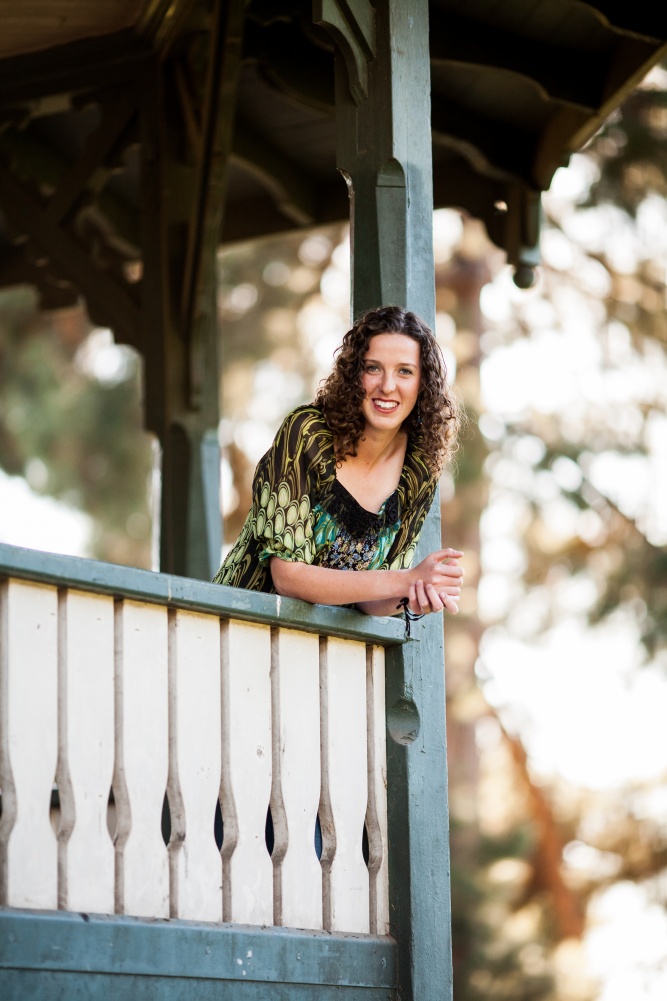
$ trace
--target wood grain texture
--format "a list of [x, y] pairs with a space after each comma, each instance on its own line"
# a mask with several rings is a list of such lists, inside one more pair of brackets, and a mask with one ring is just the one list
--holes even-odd
[[222, 708], [223, 718], [222, 741], [223, 775], [221, 798], [224, 832], [222, 854], [224, 862], [224, 920], [253, 925], [267, 925], [273, 923], [273, 868], [265, 840], [265, 828], [271, 793], [272, 773], [271, 695], [270, 667], [271, 663], [270, 630], [267, 626], [232, 621], [223, 624], [222, 643]]
[[366, 818], [366, 825], [369, 847], [370, 911], [370, 930], [372, 934], [389, 935], [389, 908], [387, 814], [387, 777], [385, 709], [385, 673], [384, 650], [380, 647], [368, 645], [366, 653], [367, 659], [366, 689], [368, 730], [368, 804]]
[[222, 864], [214, 836], [214, 818], [221, 777], [220, 630], [218, 618], [179, 610], [169, 614], [169, 767], [168, 796], [171, 815], [171, 836], [169, 846], [170, 878], [170, 916], [197, 920], [220, 921], [222, 917]]
[[324, 906], [324, 927], [332, 931], [368, 933], [370, 929], [369, 902], [369, 877], [362, 853], [362, 837], [368, 799], [367, 772], [366, 675], [366, 645], [329, 638], [321, 642], [320, 677], [321, 698], [322, 796], [320, 814], [323, 838]]
[[115, 617], [116, 753], [114, 783], [117, 823], [115, 844], [116, 864], [116, 912], [147, 917], [165, 918], [169, 916], [169, 864], [161, 828], [162, 810], [168, 775], [168, 613], [165, 608], [131, 601], [116, 602]]
[[272, 641], [273, 760], [274, 766], [271, 805], [275, 838], [273, 855], [274, 875], [274, 923], [289, 927], [322, 929], [322, 868], [315, 852], [314, 835], [320, 792], [320, 763], [319, 642], [316, 636], [289, 630], [273, 630]]
[[57, 593], [55, 588], [12, 581], [0, 585], [0, 788], [2, 792], [2, 817], [0, 821], [0, 903], [6, 906], [57, 909], [57, 842], [49, 817], [51, 794], [56, 772], [58, 744], [57, 697], [58, 684], [57, 661]]
[[59, 715], [60, 737], [58, 776], [61, 806], [61, 818], [59, 832], [59, 906], [68, 910], [114, 913], [114, 850], [107, 824], [107, 814], [114, 764], [114, 604], [112, 598], [71, 590], [59, 595]]

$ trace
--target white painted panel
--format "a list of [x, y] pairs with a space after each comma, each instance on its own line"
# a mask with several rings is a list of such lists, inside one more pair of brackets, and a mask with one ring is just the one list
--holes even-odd
[[275, 833], [274, 864], [274, 920], [283, 926], [313, 929], [322, 929], [322, 869], [314, 848], [314, 833], [320, 794], [319, 638], [315, 635], [282, 629], [274, 633], [272, 674], [274, 739], [272, 813]]
[[59, 892], [60, 906], [66, 910], [114, 913], [114, 850], [107, 826], [107, 808], [114, 767], [114, 603], [112, 598], [70, 590], [61, 597], [59, 615], [60, 643], [60, 745], [59, 782], [61, 798], [61, 814], [59, 866], [60, 871]]
[[169, 642], [170, 674], [170, 755], [169, 800], [171, 812], [172, 831], [169, 849], [170, 861], [171, 917], [219, 922], [222, 918], [222, 861], [214, 839], [214, 816], [220, 788], [221, 766], [220, 647], [220, 623], [218, 617], [180, 610], [170, 614]]
[[[366, 644], [329, 637], [321, 661], [322, 762], [323, 778], [323, 809], [322, 824], [325, 837], [325, 875], [324, 896], [325, 926], [333, 931], [369, 933], [369, 878], [362, 852], [362, 838], [368, 798], [367, 769], [366, 678]], [[331, 824], [335, 847], [332, 859]]]
[[116, 912], [130, 915], [165, 918], [169, 916], [169, 877], [168, 856], [161, 829], [162, 809], [168, 774], [168, 613], [166, 608], [132, 601], [125, 601], [116, 605], [116, 764], [114, 784], [117, 813], [116, 844]]
[[225, 625], [223, 644], [223, 765], [222, 804], [224, 827], [223, 859], [225, 863], [224, 900], [224, 920], [240, 923], [264, 925], [273, 923], [273, 866], [265, 844], [265, 826], [271, 791], [272, 758], [270, 665], [271, 661], [270, 627], [231, 620]]
[[384, 648], [375, 646], [367, 649], [367, 707], [368, 729], [368, 776], [369, 790], [366, 823], [369, 845], [370, 909], [370, 929], [373, 934], [389, 935], [387, 806], [386, 739], [385, 706], [385, 669]]
[[0, 605], [0, 737], [2, 744], [0, 756], [0, 786], [3, 792], [3, 815], [0, 824], [0, 903], [15, 907], [57, 909], [57, 842], [50, 820], [51, 792], [55, 777], [58, 747], [57, 724], [57, 592], [55, 588], [16, 581], [1, 586]]

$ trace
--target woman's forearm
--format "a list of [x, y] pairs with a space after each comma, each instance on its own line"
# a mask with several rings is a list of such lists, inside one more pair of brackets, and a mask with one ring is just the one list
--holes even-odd
[[[355, 604], [369, 614], [381, 615], [394, 614], [398, 603], [408, 592], [410, 584], [409, 570], [371, 570], [359, 571], [339, 570], [309, 565], [301, 562], [288, 562], [276, 557], [271, 557], [271, 573], [276, 591], [283, 596], [299, 598], [314, 603], [336, 605]], [[370, 604], [382, 610], [371, 609]]]
[[369, 615], [378, 616], [390, 616], [398, 614], [404, 608], [395, 597], [390, 599], [367, 601], [359, 601], [355, 603], [357, 609]]

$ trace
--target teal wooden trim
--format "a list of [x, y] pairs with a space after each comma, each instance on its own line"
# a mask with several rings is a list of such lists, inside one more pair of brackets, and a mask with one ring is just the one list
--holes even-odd
[[[395, 943], [387, 938], [232, 925], [218, 925], [179, 921], [150, 921], [123, 916], [104, 917], [62, 912], [36, 912], [0, 909], [0, 996], [5, 1001], [33, 998], [104, 998], [133, 997], [167, 998], [190, 997], [273, 999], [277, 997], [339, 998], [341, 988], [355, 988], [347, 998], [395, 999]], [[52, 988], [59, 984], [77, 987], [74, 994]], [[42, 984], [50, 990], [31, 992], [29, 983]], [[149, 978], [152, 987], [141, 990], [141, 979]], [[309, 992], [316, 986], [331, 990]], [[296, 991], [297, 985], [310, 990]]]
[[[337, 165], [346, 177], [352, 201], [352, 248], [353, 318], [370, 308], [394, 303], [414, 311], [433, 326], [435, 310], [432, 213], [433, 209], [428, 0], [389, 0], [376, 4], [376, 56], [369, 62], [367, 99], [360, 101], [339, 44], [336, 58]], [[414, 641], [389, 650], [386, 663], [388, 824], [389, 854], [390, 927], [397, 944], [397, 976], [400, 1001], [452, 1001], [452, 988], [443, 635], [443, 617], [432, 615], [414, 625]], [[333, 0], [319, 9], [335, 41], [342, 31], [357, 32], [366, 11], [368, 0]], [[441, 547], [439, 504], [437, 497], [423, 529], [416, 560]]]
[[450, 864], [445, 712], [444, 637], [440, 617], [432, 616], [415, 624], [412, 631], [416, 641], [387, 651], [386, 666], [388, 842], [391, 930], [398, 943], [398, 972], [401, 999], [420, 1001], [452, 1001]]
[[0, 544], [0, 577], [15, 577], [62, 587], [71, 587], [116, 597], [132, 599], [252, 621], [389, 646], [404, 643], [404, 621], [400, 618], [367, 616], [354, 610], [322, 605], [313, 605], [303, 601], [218, 585], [187, 578]]
[[251, 981], [223, 983], [217, 980], [194, 979], [189, 977], [167, 978], [160, 976], [132, 976], [111, 974], [69, 973], [45, 971], [9, 971], [0, 971], [0, 995], [3, 1001], [396, 1001], [396, 991], [385, 988], [347, 987], [324, 985], [255, 982]]

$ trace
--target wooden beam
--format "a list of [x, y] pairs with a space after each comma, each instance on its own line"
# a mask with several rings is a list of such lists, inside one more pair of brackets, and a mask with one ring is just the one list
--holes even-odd
[[[222, 231], [221, 242], [225, 244], [282, 233], [292, 232], [296, 229], [302, 228], [302, 224], [287, 216], [277, 205], [269, 191], [228, 203], [225, 210]], [[345, 221], [349, 214], [349, 201], [348, 190], [342, 177], [335, 177], [330, 180], [313, 184], [314, 212], [312, 224], [316, 226]]]
[[313, 38], [296, 29], [296, 23], [273, 22], [270, 27], [260, 27], [249, 14], [244, 41], [243, 53], [245, 62], [257, 62], [262, 75], [272, 83], [274, 87], [301, 106], [305, 106], [327, 115], [333, 115], [335, 111], [335, 98], [333, 82], [333, 54], [331, 48], [313, 43]]
[[[186, 50], [148, 65], [142, 86], [143, 104], [141, 123], [143, 236], [142, 243], [144, 258], [142, 347], [146, 358], [146, 424], [158, 435], [162, 449], [162, 495], [160, 529], [160, 566], [164, 571], [210, 580], [220, 563], [219, 455], [217, 441], [219, 378], [217, 355], [218, 328], [216, 286], [216, 263], [225, 196], [237, 86], [241, 65], [241, 40], [245, 5], [243, 0], [215, 0], [208, 49], [204, 54], [202, 91], [187, 78], [180, 62], [189, 58]], [[187, 163], [193, 181], [185, 192], [174, 180]], [[183, 217], [181, 200], [188, 208]]]
[[136, 81], [142, 66], [150, 55], [150, 50], [146, 42], [129, 29], [99, 38], [86, 39], [51, 49], [0, 60], [0, 108], [26, 104], [49, 95], [67, 94], [99, 87], [101, 80], [107, 88]]
[[197, 0], [150, 0], [136, 25], [136, 31], [150, 42], [152, 49], [158, 53], [163, 61], [170, 53], [173, 45], [179, 36], [194, 8]]
[[101, 105], [102, 119], [99, 126], [88, 139], [83, 153], [77, 160], [60, 178], [56, 189], [45, 209], [45, 218], [53, 225], [59, 224], [86, 192], [86, 188], [92, 174], [97, 171], [118, 143], [131, 118], [136, 116], [138, 110], [136, 93], [132, 89], [113, 94], [113, 102]]
[[593, 12], [600, 22], [618, 33], [633, 35], [659, 45], [663, 42], [667, 33], [667, 13], [665, 7], [653, 0], [635, 0], [630, 4], [624, 0], [569, 0], [573, 5], [587, 8]]
[[[590, 52], [577, 48], [524, 37], [517, 33], [449, 11], [443, 12], [436, 8], [431, 14], [430, 51], [432, 63], [444, 62], [472, 65], [491, 70], [498, 69], [518, 74], [539, 88], [544, 98], [573, 105], [586, 111], [591, 111], [600, 105], [604, 97], [604, 88], [610, 61], [614, 53], [616, 41], [612, 36], [606, 50]], [[640, 42], [648, 57], [654, 50], [654, 46], [646, 42]]]
[[434, 97], [432, 101], [432, 125], [434, 142], [444, 144], [463, 152], [478, 171], [492, 177], [516, 178], [529, 186], [544, 190], [548, 187], [554, 172], [562, 162], [563, 146], [547, 142], [553, 123], [557, 118], [574, 133], [578, 122], [584, 122], [587, 117], [585, 113], [569, 107], [560, 117], [556, 111], [543, 132], [529, 131], [502, 121], [477, 114], [453, 103]]
[[271, 195], [280, 212], [288, 219], [300, 226], [314, 225], [316, 218], [316, 193], [312, 178], [304, 173], [303, 169], [254, 132], [242, 118], [235, 123], [233, 138], [232, 159], [246, 172], [252, 174]]
[[[211, 305], [216, 299], [216, 253], [219, 240], [227, 183], [227, 175], [241, 59], [244, 13], [244, 4], [238, 0], [217, 0], [213, 12], [205, 90], [201, 119], [201, 138], [192, 209], [188, 231], [181, 301], [181, 321], [185, 337], [190, 341], [189, 405], [195, 409], [201, 407], [205, 393], [204, 382], [210, 376], [211, 352], [215, 352], [217, 325], [217, 309], [210, 315]], [[214, 397], [210, 404], [216, 426], [218, 413], [218, 381], [216, 364], [214, 376]], [[206, 351], [206, 344], [209, 339], [204, 329], [212, 326], [213, 340]]]

